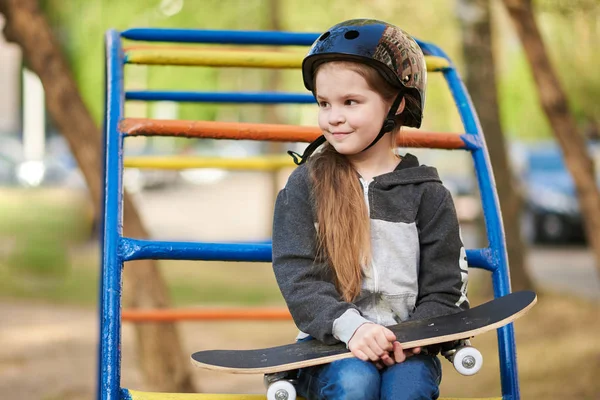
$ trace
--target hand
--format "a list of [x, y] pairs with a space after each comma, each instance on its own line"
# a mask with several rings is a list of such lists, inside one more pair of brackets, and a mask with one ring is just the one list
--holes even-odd
[[[378, 361], [384, 357], [386, 364], [391, 360], [389, 353], [394, 351], [393, 343], [397, 340], [392, 331], [380, 325], [372, 323], [367, 323], [360, 326], [356, 331], [348, 343], [348, 347], [354, 356], [364, 361]], [[394, 363], [392, 359], [391, 363]]]
[[[418, 347], [406, 350], [403, 349], [401, 343], [397, 341], [393, 341], [393, 350], [391, 353], [387, 353], [381, 356], [379, 361], [375, 362], [375, 364], [378, 369], [382, 369], [386, 366], [391, 366], [396, 363], [400, 363], [404, 361], [408, 358], [421, 352], [421, 347]], [[393, 354], [393, 358], [390, 356]]]

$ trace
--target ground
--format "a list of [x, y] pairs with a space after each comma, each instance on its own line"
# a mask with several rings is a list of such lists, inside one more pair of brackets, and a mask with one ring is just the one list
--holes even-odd
[[[95, 303], [98, 253], [83, 247], [71, 252], [70, 281], [61, 286], [30, 287], [25, 290], [9, 283], [11, 270], [0, 263], [0, 374], [0, 398], [32, 400], [95, 399], [98, 332], [98, 318]], [[596, 378], [600, 372], [600, 287], [591, 251], [578, 247], [532, 248], [528, 256], [530, 272], [539, 289], [540, 297], [537, 306], [515, 323], [522, 399], [600, 399], [600, 381]], [[192, 189], [176, 187], [135, 196], [137, 203], [154, 235], [166, 240], [229, 240], [233, 231], [238, 235], [235, 240], [261, 239], [268, 235], [269, 196], [270, 182], [267, 178], [250, 179], [251, 175], [237, 174], [227, 181], [210, 187], [198, 186]], [[198, 263], [179, 261], [162, 267], [177, 305], [203, 304], [215, 298], [215, 293], [230, 295], [228, 303], [282, 305], [269, 265], [227, 264], [202, 265], [200, 269]], [[179, 325], [186, 353], [213, 348], [256, 348], [288, 343], [297, 332], [291, 322], [186, 322]], [[449, 363], [443, 360], [442, 396], [499, 396], [500, 390], [495, 332], [476, 337], [473, 342], [484, 354], [484, 366], [480, 373], [472, 377], [464, 377], [455, 372]], [[230, 375], [193, 369], [193, 375], [200, 391], [216, 393], [263, 393], [262, 377], [250, 375]], [[145, 382], [138, 365], [132, 324], [125, 323], [123, 329], [122, 386], [139, 390], [152, 390], [150, 383]], [[476, 234], [464, 228], [465, 241], [471, 249]], [[9, 251], [14, 243], [0, 240], [0, 253]], [[214, 212], [214, 204], [225, 207], [227, 212]], [[11, 196], [3, 192], [0, 199], [4, 201]], [[486, 299], [471, 298], [475, 305]], [[268, 190], [255, 190], [261, 185]], [[13, 203], [22, 203], [20, 196]]]
[[[97, 316], [93, 309], [20, 302], [2, 301], [0, 305], [0, 318], [2, 325], [0, 340], [4, 345], [0, 350], [0, 397], [17, 399], [68, 400], [94, 398], [97, 332]], [[522, 397], [526, 399], [597, 399], [600, 395], [600, 384], [597, 376], [600, 371], [600, 322], [597, 302], [543, 292], [536, 307], [515, 324]], [[199, 322], [187, 322], [180, 325], [186, 353], [212, 348], [253, 348], [284, 344], [295, 334], [295, 327], [289, 322], [231, 322], [227, 323]], [[488, 333], [475, 338], [473, 342], [484, 354], [484, 366], [480, 373], [472, 377], [462, 377], [444, 360], [444, 377], [442, 385], [442, 396], [492, 396], [500, 394], [495, 333]], [[193, 375], [201, 391], [215, 393], [259, 393], [263, 392], [261, 375], [232, 375], [205, 371], [193, 368]], [[150, 390], [150, 385], [144, 381], [137, 366], [132, 326], [125, 323], [123, 335], [123, 348], [122, 382], [124, 387], [140, 390]]]

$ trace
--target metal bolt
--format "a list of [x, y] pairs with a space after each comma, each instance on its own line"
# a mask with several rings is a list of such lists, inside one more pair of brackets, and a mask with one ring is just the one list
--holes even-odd
[[476, 361], [474, 357], [469, 355], [463, 358], [462, 363], [463, 367], [470, 369], [474, 367], [476, 363]]
[[279, 389], [275, 394], [275, 399], [278, 400], [287, 400], [289, 397], [289, 395], [287, 391], [283, 389]]

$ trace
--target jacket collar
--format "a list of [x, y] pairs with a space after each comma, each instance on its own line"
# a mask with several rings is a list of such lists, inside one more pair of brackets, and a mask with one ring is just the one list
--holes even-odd
[[426, 182], [441, 182], [438, 172], [435, 168], [423, 165], [420, 165], [417, 157], [409, 153], [407, 153], [402, 159], [394, 171], [375, 177], [375, 179], [383, 189], [403, 184], [410, 184]]

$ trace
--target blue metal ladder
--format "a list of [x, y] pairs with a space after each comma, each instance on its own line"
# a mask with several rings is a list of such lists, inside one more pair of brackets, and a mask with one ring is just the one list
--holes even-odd
[[[118, 127], [124, 116], [124, 104], [126, 100], [156, 101], [163, 100], [195, 102], [262, 103], [311, 103], [312, 95], [286, 94], [203, 93], [163, 92], [125, 92], [124, 87], [124, 66], [127, 62], [123, 52], [122, 39], [133, 41], [283, 46], [288, 45], [310, 46], [318, 37], [318, 33], [293, 33], [289, 32], [158, 29], [142, 28], [120, 32], [113, 30], [106, 32], [106, 93], [104, 152], [104, 205], [102, 247], [102, 280], [101, 284], [99, 373], [98, 398], [103, 400], [176, 398], [175, 395], [144, 394], [120, 388], [121, 297], [122, 271], [125, 261], [140, 259], [177, 259], [270, 262], [271, 258], [271, 244], [231, 244], [153, 241], [124, 237], [122, 230], [122, 202], [123, 142], [126, 136]], [[474, 163], [484, 211], [489, 247], [466, 250], [469, 267], [482, 268], [491, 272], [495, 298], [510, 293], [510, 282], [506, 248], [500, 210], [488, 153], [475, 110], [464, 85], [451, 61], [441, 49], [430, 43], [418, 41], [425, 55], [443, 57], [451, 64], [441, 71], [448, 85], [463, 122], [465, 132], [461, 137], [465, 149], [471, 153]], [[509, 324], [497, 330], [502, 394], [503, 399], [520, 399], [513, 325]], [[224, 396], [198, 395], [182, 395], [177, 398], [212, 399], [224, 399]], [[257, 397], [241, 395], [233, 395], [227, 399], [248, 399]]]

